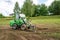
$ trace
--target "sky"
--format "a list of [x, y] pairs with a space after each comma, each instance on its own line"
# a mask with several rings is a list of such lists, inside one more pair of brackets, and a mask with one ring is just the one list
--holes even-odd
[[[9, 16], [9, 14], [13, 13], [13, 10], [16, 2], [18, 2], [20, 7], [20, 9], [23, 5], [25, 0], [0, 0], [0, 13], [1, 13], [5, 16]], [[35, 5], [41, 4], [45, 4], [47, 6], [51, 5], [51, 3], [55, 0], [33, 0], [33, 4], [37, 4]]]

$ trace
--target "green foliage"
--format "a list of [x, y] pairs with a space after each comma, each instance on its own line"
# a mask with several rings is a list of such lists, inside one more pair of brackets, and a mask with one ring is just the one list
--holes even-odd
[[[46, 16], [46, 15], [49, 15], [49, 13], [53, 13], [53, 15], [60, 15], [60, 1], [56, 1], [56, 0], [48, 8], [47, 7], [45, 4], [41, 4], [41, 5], [35, 5], [35, 4], [33, 4], [32, 0], [27, 0], [24, 3], [23, 7], [21, 8], [21, 12], [24, 13], [26, 16], [28, 16], [28, 17], [35, 17], [35, 16]], [[14, 15], [17, 12], [17, 13], [20, 13], [20, 8], [19, 8], [18, 2], [16, 2], [16, 4], [15, 4], [15, 8], [14, 8]], [[48, 12], [50, 12], [48, 13]], [[52, 14], [51, 14], [52, 15]]]
[[54, 1], [49, 7], [49, 9], [48, 9], [50, 13], [53, 13], [53, 15], [60, 15], [60, 1]]
[[26, 0], [24, 3], [24, 4], [21, 10], [26, 16], [32, 16], [32, 15], [34, 12], [34, 7], [32, 5], [32, 1], [30, 0]]
[[41, 15], [40, 14], [40, 5], [34, 5], [35, 10], [34, 11], [33, 17]]
[[0, 14], [0, 19], [2, 16], [2, 14]]
[[48, 11], [47, 6], [44, 5], [46, 4], [41, 4], [40, 9], [40, 15], [42, 15], [44, 16], [48, 15]]
[[14, 14], [19, 13], [20, 13], [20, 8], [18, 2], [16, 2], [14, 9]]
[[48, 11], [47, 6], [44, 5], [46, 4], [42, 4], [40, 5], [35, 5], [35, 12], [33, 16], [41, 16], [39, 15], [44, 16], [48, 15]]
[[0, 18], [4, 18], [5, 17], [1, 14], [0, 13]]
[[[45, 4], [37, 5], [32, 4], [32, 1], [30, 0], [26, 0], [24, 3], [24, 4], [21, 10], [22, 12], [23, 13], [27, 16], [34, 16], [32, 17], [39, 16], [44, 16], [49, 15], [50, 12], [52, 16], [52, 14], [55, 15], [60, 15], [60, 1], [56, 1], [56, 0], [47, 8], [47, 6]], [[48, 14], [48, 12], [49, 12], [49, 13]]]

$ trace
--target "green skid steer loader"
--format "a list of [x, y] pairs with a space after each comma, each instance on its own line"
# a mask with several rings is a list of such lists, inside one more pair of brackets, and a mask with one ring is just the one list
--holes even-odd
[[31, 23], [27, 20], [25, 15], [23, 14], [16, 14], [16, 15], [15, 19], [10, 21], [10, 27], [15, 30], [18, 29], [25, 30], [29, 29], [33, 31], [35, 31], [36, 27], [34, 25], [30, 24]]

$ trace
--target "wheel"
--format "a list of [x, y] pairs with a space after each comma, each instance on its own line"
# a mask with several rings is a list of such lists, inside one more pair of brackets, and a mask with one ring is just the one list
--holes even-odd
[[12, 29], [16, 30], [17, 29], [17, 25], [15, 23], [12, 27]]
[[21, 29], [22, 30], [24, 31], [26, 29], [26, 25], [24, 24], [22, 24]]

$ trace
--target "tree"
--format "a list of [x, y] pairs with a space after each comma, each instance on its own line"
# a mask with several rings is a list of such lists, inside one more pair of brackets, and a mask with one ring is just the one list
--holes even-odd
[[44, 16], [48, 15], [48, 10], [46, 5], [45, 4], [41, 4], [40, 7], [40, 14], [38, 15], [43, 15]]
[[47, 6], [44, 5], [46, 4], [43, 4], [39, 5], [35, 5], [35, 12], [33, 16], [42, 16], [43, 15], [44, 16], [48, 15], [48, 11]]
[[18, 18], [15, 19], [18, 19], [20, 12], [20, 8], [18, 2], [16, 2], [14, 9], [14, 16]]
[[34, 7], [32, 5], [32, 1], [30, 0], [26, 0], [24, 3], [24, 4], [21, 10], [26, 16], [32, 16], [32, 15], [34, 12]]
[[40, 5], [34, 5], [34, 10], [35, 8], [34, 12], [33, 17], [38, 16], [39, 16], [40, 12]]
[[60, 1], [57, 1], [55, 0], [49, 7], [48, 9], [50, 13], [53, 13], [53, 15], [60, 15]]
[[1, 12], [0, 14], [0, 18], [4, 17]]
[[18, 2], [16, 2], [14, 9], [14, 14], [15, 12], [20, 13], [20, 8]]

